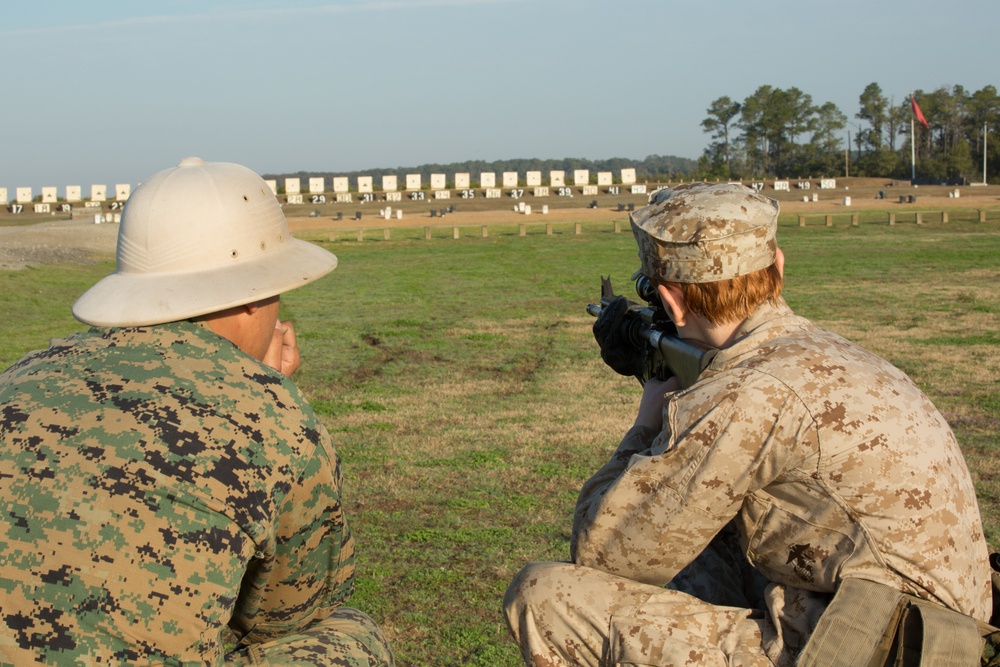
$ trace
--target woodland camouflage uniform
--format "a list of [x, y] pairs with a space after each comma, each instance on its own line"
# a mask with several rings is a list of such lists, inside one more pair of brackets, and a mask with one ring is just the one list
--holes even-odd
[[[759, 306], [691, 387], [667, 395], [661, 432], [638, 426], [629, 431], [612, 457], [584, 486], [578, 498], [572, 534], [571, 563], [530, 563], [511, 584], [505, 602], [508, 621], [528, 665], [792, 665], [838, 588], [848, 579], [869, 580], [982, 620], [989, 618], [991, 589], [986, 546], [974, 490], [963, 456], [946, 421], [910, 379], [883, 359], [794, 315], [782, 299]], [[762, 197], [740, 186], [712, 186], [693, 204], [667, 196], [632, 217], [645, 274], [665, 279], [717, 280], [754, 271], [773, 262], [774, 219]], [[711, 197], [732, 208], [745, 210], [713, 219]], [[691, 261], [685, 267], [667, 266], [677, 254]], [[722, 246], [736, 258], [712, 260]], [[757, 261], [767, 247], [772, 248], [769, 261]]]
[[0, 662], [22, 665], [38, 660], [50, 664], [258, 664], [265, 654], [274, 664], [385, 665], [390, 651], [376, 625], [361, 612], [343, 607], [353, 589], [354, 543], [344, 518], [339, 461], [325, 429], [289, 378], [243, 353], [199, 323], [181, 322], [150, 327], [95, 329], [53, 342], [48, 350], [30, 354], [0, 376], [0, 477], [5, 480], [0, 536]]

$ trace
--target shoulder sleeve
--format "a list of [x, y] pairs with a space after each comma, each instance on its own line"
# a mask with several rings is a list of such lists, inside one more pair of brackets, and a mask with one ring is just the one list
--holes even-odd
[[295, 472], [276, 507], [276, 513], [269, 542], [274, 551], [254, 561], [245, 578], [237, 611], [236, 626], [249, 634], [254, 641], [264, 641], [298, 631], [315, 621], [325, 617], [347, 602], [353, 592], [354, 562], [354, 541], [347, 524], [341, 497], [342, 476], [339, 457], [333, 447], [329, 434], [294, 388], [292, 395], [302, 400], [303, 421], [294, 444], [301, 457], [295, 465]]
[[673, 395], [667, 403], [664, 428], [643, 451], [633, 453], [614, 475], [613, 460], [587, 482], [581, 493], [574, 524], [573, 562], [655, 585], [664, 585], [692, 560], [738, 512], [745, 497], [776, 479], [782, 471], [814, 450], [814, 427], [806, 409], [788, 387], [767, 375], [746, 368], [720, 375]]

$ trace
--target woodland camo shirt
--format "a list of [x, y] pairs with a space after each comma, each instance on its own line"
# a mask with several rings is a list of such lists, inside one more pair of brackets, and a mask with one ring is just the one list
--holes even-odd
[[0, 663], [156, 664], [218, 664], [241, 637], [245, 643], [283, 636], [324, 617], [348, 600], [353, 587], [354, 549], [341, 504], [339, 461], [326, 431], [292, 382], [197, 323], [181, 322], [150, 327], [95, 329], [52, 342], [49, 349], [31, 354], [0, 375], [0, 477], [3, 489], [0, 519]]

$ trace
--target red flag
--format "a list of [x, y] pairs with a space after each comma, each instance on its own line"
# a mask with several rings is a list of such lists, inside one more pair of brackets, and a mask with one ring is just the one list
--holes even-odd
[[914, 97], [911, 97], [912, 110], [917, 120], [921, 123], [929, 130], [929, 124], [917, 103]]

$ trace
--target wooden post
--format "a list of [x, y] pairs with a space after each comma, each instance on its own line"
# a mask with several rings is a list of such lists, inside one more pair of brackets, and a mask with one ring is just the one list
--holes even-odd
[[805, 217], [806, 216], [800, 215], [798, 217], [799, 227], [804, 227], [806, 226]]
[[580, 236], [581, 232], [581, 223], [575, 223], [575, 234]]
[[553, 231], [552, 224], [547, 222], [546, 227], [546, 235], [550, 235], [549, 236], [553, 235]]
[[620, 221], [615, 220], [617, 221], [614, 221], [614, 233], [617, 234], [621, 232], [621, 225]]
[[920, 211], [916, 213], [915, 221], [917, 225], [921, 225], [923, 222], [923, 215]]
[[357, 229], [357, 240], [358, 242], [362, 242], [364, 238], [364, 231], [363, 229], [359, 229], [358, 231]]
[[852, 226], [856, 227], [859, 226], [859, 214], [857, 213], [853, 213], [852, 216]]
[[389, 228], [385, 228], [387, 229], [384, 229], [384, 240], [386, 241], [390, 241], [391, 239], [391, 233]]
[[425, 225], [424, 230], [424, 236], [425, 240], [430, 240], [431, 238], [431, 227]]
[[826, 218], [826, 226], [828, 227], [832, 227], [833, 225], [833, 216], [827, 213]]
[[487, 238], [488, 236], [488, 229], [487, 225], [482, 225], [481, 230], [481, 234], [482, 238]]
[[519, 236], [523, 237], [526, 236], [526, 225], [522, 223], [519, 226]]
[[979, 210], [979, 216], [978, 221], [981, 222], [986, 222], [986, 211], [984, 210]]
[[942, 211], [942, 218], [941, 222], [944, 223], [948, 223], [949, 221], [949, 215], [947, 211]]
[[895, 225], [896, 220], [894, 219], [896, 218], [895, 213], [890, 212], [888, 215], [889, 215], [889, 225], [891, 226]]
[[457, 226], [453, 228], [453, 239], [458, 239], [460, 238], [459, 229]]

